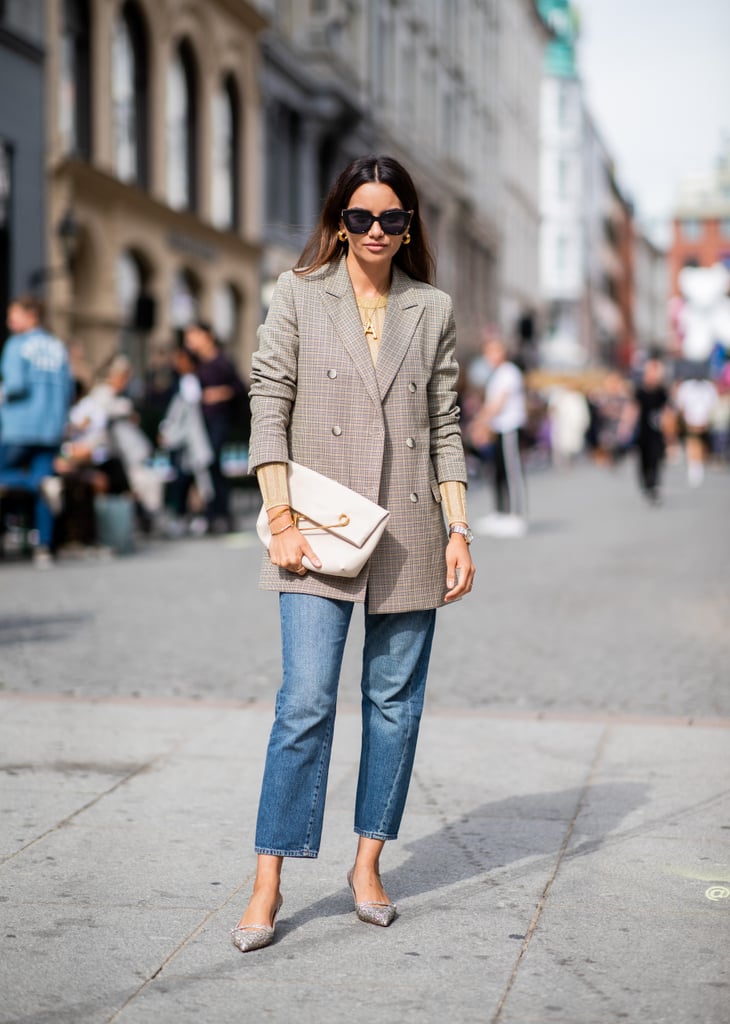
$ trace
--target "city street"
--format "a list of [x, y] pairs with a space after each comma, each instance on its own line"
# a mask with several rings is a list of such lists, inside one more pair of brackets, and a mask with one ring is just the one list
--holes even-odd
[[[145, 542], [128, 558], [62, 561], [46, 573], [19, 562], [0, 563], [0, 1023], [5, 1024], [180, 1024], [236, 1020], [330, 1024], [388, 1019], [415, 1024], [457, 1020], [471, 1024], [614, 1024], [725, 1024], [728, 1015], [730, 919], [730, 472], [712, 468], [702, 488], [688, 489], [682, 465], [669, 467], [662, 507], [648, 507], [639, 493], [632, 460], [612, 470], [582, 464], [569, 471], [538, 470], [529, 475], [530, 532], [519, 541], [478, 536], [472, 546], [478, 574], [473, 595], [439, 615], [420, 745], [401, 838], [383, 854], [384, 881], [400, 915], [387, 931], [357, 922], [344, 878], [354, 853], [351, 819], [357, 769], [359, 616], [355, 616], [343, 673], [322, 853], [318, 861], [295, 860], [285, 865], [283, 908], [272, 947], [242, 957], [228, 935], [247, 899], [253, 876], [253, 828], [262, 764], [279, 674], [277, 596], [256, 589], [261, 547], [250, 528], [225, 538]], [[487, 487], [470, 489], [470, 516], [476, 527], [492, 506]]]

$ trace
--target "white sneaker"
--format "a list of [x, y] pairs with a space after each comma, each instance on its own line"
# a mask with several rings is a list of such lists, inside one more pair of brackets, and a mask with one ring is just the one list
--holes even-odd
[[523, 518], [515, 515], [495, 513], [478, 520], [474, 527], [475, 533], [501, 538], [518, 538], [524, 536], [527, 531], [527, 523]]
[[33, 563], [36, 568], [41, 570], [50, 569], [53, 565], [53, 560], [49, 550], [46, 547], [41, 546], [34, 548], [33, 555]]
[[197, 537], [203, 536], [207, 534], [209, 530], [209, 525], [207, 519], [203, 516], [196, 516], [190, 521], [189, 530], [191, 535]]
[[40, 491], [43, 498], [54, 516], [58, 516], [62, 510], [63, 504], [62, 496], [63, 494], [63, 480], [57, 476], [49, 476], [41, 479], [40, 484]]

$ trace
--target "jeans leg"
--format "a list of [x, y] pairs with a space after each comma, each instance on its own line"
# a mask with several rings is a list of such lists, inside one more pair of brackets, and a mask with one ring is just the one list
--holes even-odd
[[326, 599], [309, 595], [283, 593], [280, 597], [283, 667], [283, 682], [276, 699], [276, 712], [268, 747], [256, 829], [256, 853], [283, 856], [316, 857], [319, 851], [341, 663], [353, 606], [352, 602]]
[[38, 446], [3, 446], [0, 452], [0, 484], [18, 490], [32, 493], [36, 496], [35, 505], [35, 525], [38, 531], [40, 545], [48, 548], [52, 544], [54, 519], [53, 514], [40, 493], [40, 481], [53, 473], [53, 460], [57, 449]]
[[435, 623], [435, 609], [402, 613], [373, 615], [366, 613], [362, 685], [362, 744], [355, 813], [355, 833], [368, 838], [384, 840], [397, 838], [408, 791], [415, 752]]

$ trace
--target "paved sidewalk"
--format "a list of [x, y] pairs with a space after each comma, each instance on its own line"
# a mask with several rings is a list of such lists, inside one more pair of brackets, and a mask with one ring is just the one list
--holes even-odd
[[676, 719], [541, 717], [431, 708], [426, 713], [403, 836], [386, 850], [384, 879], [401, 915], [387, 931], [357, 922], [344, 879], [355, 849], [351, 826], [359, 716], [345, 706], [338, 718], [322, 858], [286, 864], [285, 901], [274, 945], [244, 957], [230, 945], [228, 933], [247, 897], [252, 878], [251, 833], [271, 707], [230, 702], [9, 695], [0, 697], [1, 900], [0, 1019], [4, 1024], [199, 1024], [203, 1022], [418, 1022], [608, 1024], [614, 1022], [726, 1024], [728, 1017], [730, 912], [730, 722], [721, 718], [691, 725]]

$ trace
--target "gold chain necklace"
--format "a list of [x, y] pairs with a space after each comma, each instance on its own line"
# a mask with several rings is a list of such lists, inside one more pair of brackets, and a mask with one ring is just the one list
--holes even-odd
[[360, 296], [356, 295], [356, 300], [358, 307], [366, 338], [370, 337], [374, 343], [379, 340], [377, 334], [373, 316], [378, 310], [387, 308], [388, 294], [384, 295], [379, 297], [374, 303], [363, 300]]

